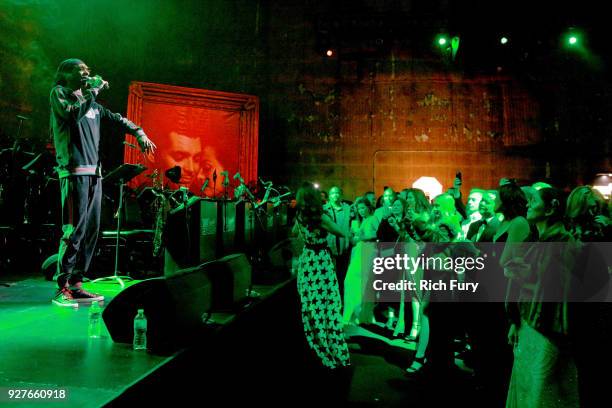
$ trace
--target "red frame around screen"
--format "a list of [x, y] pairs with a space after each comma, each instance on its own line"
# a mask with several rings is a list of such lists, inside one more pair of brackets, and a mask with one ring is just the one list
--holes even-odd
[[[132, 82], [129, 91], [127, 117], [145, 130], [148, 136], [158, 147], [154, 160], [150, 161], [138, 150], [128, 144], [137, 145], [135, 138], [127, 134], [124, 155], [125, 163], [142, 164], [148, 169], [129, 183], [132, 188], [153, 185], [151, 176], [156, 169], [160, 175], [175, 164], [183, 168], [181, 184], [175, 184], [163, 176], [163, 184], [171, 189], [186, 186], [196, 195], [222, 197], [225, 192], [222, 171], [227, 171], [230, 183], [228, 190], [230, 197], [237, 182], [232, 178], [238, 171], [246, 183], [257, 180], [258, 134], [259, 100], [257, 96], [141, 82]], [[201, 193], [201, 188], [208, 177], [208, 187]], [[215, 186], [212, 175], [216, 172], [217, 178]]]

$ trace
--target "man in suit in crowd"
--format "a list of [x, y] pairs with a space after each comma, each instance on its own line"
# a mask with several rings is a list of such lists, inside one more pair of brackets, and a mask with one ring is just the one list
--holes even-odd
[[479, 206], [479, 212], [482, 216], [480, 220], [472, 223], [470, 226], [466, 238], [474, 242], [492, 242], [494, 236], [500, 225], [500, 223], [494, 212], [496, 191], [494, 190], [490, 190], [483, 193]]

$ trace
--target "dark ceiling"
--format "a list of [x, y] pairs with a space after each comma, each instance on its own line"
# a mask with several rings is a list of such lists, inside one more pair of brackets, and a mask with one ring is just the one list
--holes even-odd
[[[571, 27], [583, 34], [583, 48], [587, 50], [591, 65], [596, 70], [601, 69], [609, 59], [609, 40], [607, 35], [609, 20], [604, 2], [586, 1], [570, 4], [560, 2], [519, 0], [507, 2], [474, 0], [470, 1], [357, 1], [313, 2], [310, 14], [316, 28], [317, 45], [323, 53], [328, 48], [335, 50], [339, 59], [381, 58], [392, 52], [419, 58], [435, 57], [436, 49], [434, 41], [436, 34], [443, 33], [460, 38], [460, 45], [454, 64], [462, 70], [482, 72], [495, 71], [500, 64], [506, 69], [550, 70], [550, 58], [573, 59], [573, 55], [564, 48], [562, 43], [563, 35]], [[510, 39], [505, 47], [498, 42], [502, 34]]]

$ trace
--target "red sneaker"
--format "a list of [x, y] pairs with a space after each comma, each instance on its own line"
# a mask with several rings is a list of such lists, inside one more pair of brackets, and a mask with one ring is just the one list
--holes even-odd
[[71, 290], [71, 294], [74, 301], [80, 303], [84, 303], [96, 301], [104, 301], [104, 296], [98, 294], [94, 294], [87, 291], [81, 288]]
[[74, 299], [71, 290], [65, 287], [60, 289], [59, 289], [52, 300], [52, 303], [57, 306], [66, 307], [78, 307], [77, 303]]

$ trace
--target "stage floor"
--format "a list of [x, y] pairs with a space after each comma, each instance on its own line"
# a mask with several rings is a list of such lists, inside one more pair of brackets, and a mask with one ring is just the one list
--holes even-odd
[[[55, 306], [50, 302], [55, 290], [55, 283], [47, 281], [41, 277], [10, 282], [8, 288], [0, 285], [0, 405], [8, 403], [15, 406], [41, 406], [41, 401], [9, 400], [8, 391], [12, 389], [30, 390], [66, 390], [66, 399], [46, 400], [44, 406], [98, 407], [107, 404], [178, 356], [183, 350], [165, 356], [133, 351], [130, 344], [114, 343], [103, 323], [101, 338], [90, 339], [87, 334], [89, 305], [81, 305], [77, 308]], [[117, 283], [84, 283], [85, 289], [105, 296], [104, 304], [108, 304], [122, 289]], [[236, 318], [235, 314], [212, 314], [213, 320], [221, 325], [228, 325]], [[265, 286], [254, 286], [254, 290], [262, 294], [262, 300], [284, 284]], [[137, 282], [126, 282], [126, 287]]]
[[[101, 338], [89, 339], [87, 335], [88, 306], [75, 309], [55, 306], [50, 302], [56, 285], [37, 277], [12, 282], [10, 287], [0, 288], [0, 405], [37, 407], [46, 406], [95, 407], [106, 406], [133, 406], [150, 399], [182, 405], [195, 400], [207, 405], [221, 397], [231, 407], [250, 401], [269, 405], [323, 401], [331, 394], [344, 406], [401, 407], [409, 403], [423, 403], [432, 397], [427, 384], [406, 380], [402, 370], [411, 362], [415, 344], [406, 345], [400, 341], [391, 339], [384, 328], [347, 327], [345, 331], [354, 368], [346, 387], [335, 385], [331, 388], [318, 363], [306, 345], [300, 319], [294, 278], [268, 286], [254, 286], [254, 290], [262, 294], [261, 298], [237, 314], [213, 314], [212, 318], [220, 328], [190, 347], [168, 355], [155, 355], [148, 352], [134, 352], [129, 344], [113, 343], [105, 327]], [[8, 389], [28, 389], [67, 390], [67, 399], [43, 403], [36, 401], [8, 402], [7, 393]], [[87, 289], [105, 295], [107, 305], [121, 289], [116, 283], [84, 284]], [[461, 383], [460, 389], [470, 390], [471, 385]]]
[[[67, 390], [66, 400], [57, 401], [58, 406], [69, 403], [73, 406], [102, 406], [132, 384], [137, 382], [170, 360], [174, 356], [157, 356], [144, 352], [134, 352], [129, 344], [114, 343], [103, 324], [101, 338], [88, 339], [88, 305], [82, 305], [78, 308], [54, 306], [51, 302], [56, 283], [39, 279], [29, 279], [12, 283], [10, 287], [0, 287], [0, 366], [0, 388], [4, 395], [0, 396], [0, 404], [10, 401], [6, 394], [8, 389], [32, 389]], [[121, 290], [118, 284], [85, 284], [86, 289], [105, 295], [106, 304]]]

